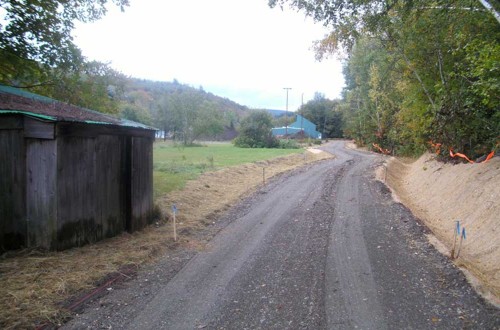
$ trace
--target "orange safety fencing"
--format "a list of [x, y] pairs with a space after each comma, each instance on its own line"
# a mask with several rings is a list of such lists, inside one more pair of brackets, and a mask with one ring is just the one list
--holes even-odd
[[380, 151], [383, 154], [387, 155], [391, 153], [388, 149], [384, 149], [379, 146], [378, 144], [372, 143], [373, 147]]
[[[456, 157], [460, 157], [465, 159], [470, 163], [476, 163], [475, 161], [471, 160], [465, 155], [461, 153], [454, 153], [452, 149], [450, 147], [450, 155], [452, 158]], [[484, 163], [490, 160], [495, 155], [495, 151], [491, 151], [487, 156], [486, 159], [477, 163]]]
[[493, 152], [490, 152], [486, 158], [482, 163], [489, 161], [490, 159], [494, 157], [495, 153], [495, 151], [491, 151]]
[[474, 163], [474, 161], [470, 160], [465, 154], [459, 153], [454, 153], [452, 149], [450, 148], [449, 152], [451, 157], [453, 158], [458, 157], [462, 158], [466, 160], [470, 163]]
[[[476, 162], [467, 157], [465, 154], [459, 153], [454, 153], [452, 148], [450, 148], [449, 151], [450, 157], [455, 158], [455, 157], [459, 157], [464, 159], [468, 162], [472, 164], [473, 163], [484, 163], [488, 161], [495, 156], [495, 151], [491, 151], [484, 160], [480, 162]], [[439, 155], [441, 151], [441, 148], [442, 144], [440, 143], [434, 143], [432, 140], [428, 142], [435, 151], [436, 154]]]
[[439, 143], [433, 143], [432, 139], [430, 142], [429, 140], [429, 144], [435, 149], [435, 153], [438, 155], [440, 154], [441, 150], [441, 145], [443, 144]]

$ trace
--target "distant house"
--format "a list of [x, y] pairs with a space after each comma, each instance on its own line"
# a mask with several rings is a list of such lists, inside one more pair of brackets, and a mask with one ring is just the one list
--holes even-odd
[[286, 127], [282, 127], [272, 128], [272, 132], [273, 136], [285, 136], [286, 134], [290, 135], [294, 135], [298, 134], [302, 132], [308, 137], [315, 139], [321, 139], [321, 133], [316, 130], [316, 125], [311, 122], [302, 116], [297, 114], [295, 122], [294, 122]]
[[21, 90], [0, 85], [0, 251], [28, 247], [40, 247], [50, 249], [63, 249], [93, 242], [127, 231], [131, 232], [145, 227], [152, 219], [153, 212], [152, 169], [152, 147], [156, 129], [133, 122], [67, 104]]

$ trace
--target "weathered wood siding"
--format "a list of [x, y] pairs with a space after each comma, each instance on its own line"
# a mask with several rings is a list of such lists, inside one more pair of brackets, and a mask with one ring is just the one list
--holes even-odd
[[150, 223], [153, 206], [152, 179], [152, 146], [154, 131], [111, 126], [64, 122], [48, 122], [18, 115], [0, 116], [0, 251], [25, 247], [41, 247], [51, 249], [63, 249], [95, 242], [104, 238], [115, 236], [125, 230], [132, 231], [141, 229]]
[[11, 116], [2, 119], [0, 126], [0, 250], [7, 250], [20, 248], [25, 246], [26, 232], [26, 210], [25, 206], [26, 184], [25, 150], [22, 126], [22, 117]]
[[152, 140], [148, 138], [134, 137], [133, 136], [131, 146], [131, 176], [131, 210], [132, 222], [131, 231], [141, 229], [151, 222], [153, 206], [153, 192], [152, 188], [153, 182], [153, 173], [152, 171], [153, 159]]
[[100, 240], [106, 237], [115, 236], [125, 230], [134, 231], [144, 228], [151, 220], [153, 205], [152, 180], [152, 140], [148, 138], [101, 135], [95, 137], [65, 136], [59, 137], [58, 146], [58, 210], [57, 248], [62, 249], [72, 246], [78, 246]]
[[101, 238], [102, 226], [97, 221], [97, 202], [96, 187], [101, 186], [97, 182], [96, 155], [95, 149], [96, 145], [96, 138], [65, 136], [58, 137], [57, 170], [58, 211], [57, 248], [62, 249], [74, 246], [79, 246], [94, 242]]
[[53, 248], [56, 241], [57, 225], [57, 145], [56, 140], [38, 139], [26, 139], [26, 164], [27, 169], [26, 198], [27, 226], [27, 245], [30, 247], [36, 247]]
[[100, 135], [96, 141], [96, 157], [97, 179], [95, 193], [97, 196], [97, 213], [96, 221], [102, 227], [101, 238], [110, 237], [115, 236], [125, 230], [125, 201], [124, 182], [125, 184], [123, 161], [124, 137], [120, 136], [116, 136]]
[[24, 136], [28, 138], [54, 139], [54, 133], [55, 127], [54, 123], [50, 122], [46, 122], [38, 120], [32, 118], [24, 117]]

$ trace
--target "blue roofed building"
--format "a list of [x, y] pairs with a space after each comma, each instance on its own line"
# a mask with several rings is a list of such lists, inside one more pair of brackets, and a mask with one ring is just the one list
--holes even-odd
[[322, 137], [320, 132], [316, 131], [316, 125], [302, 116], [297, 114], [295, 122], [294, 122], [286, 127], [280, 127], [272, 128], [272, 135], [277, 137], [281, 136], [285, 136], [286, 134], [290, 135], [294, 135], [298, 134], [302, 131], [308, 137], [315, 139], [321, 139]]

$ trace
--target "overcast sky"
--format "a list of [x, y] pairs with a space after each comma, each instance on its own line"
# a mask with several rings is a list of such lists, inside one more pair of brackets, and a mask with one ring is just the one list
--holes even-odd
[[313, 41], [321, 39], [328, 31], [320, 24], [315, 24], [302, 14], [289, 9], [269, 8], [266, 0], [131, 0], [124, 13], [113, 7], [103, 19], [91, 24], [77, 24], [74, 34], [76, 43], [88, 59], [110, 62], [113, 68], [133, 77], [162, 81], [171, 81], [175, 78], [180, 82], [197, 87], [202, 86], [206, 90], [252, 108], [286, 109], [286, 93], [283, 87], [291, 87], [289, 94], [289, 110], [295, 110], [300, 106], [303, 93], [305, 102], [311, 99], [316, 91], [324, 94], [329, 98], [339, 97], [343, 84], [341, 64], [335, 57], [319, 62], [315, 60], [312, 48]]

